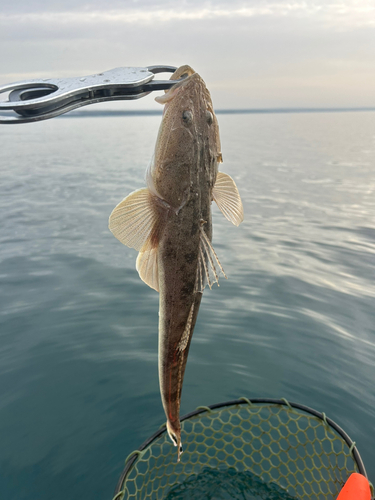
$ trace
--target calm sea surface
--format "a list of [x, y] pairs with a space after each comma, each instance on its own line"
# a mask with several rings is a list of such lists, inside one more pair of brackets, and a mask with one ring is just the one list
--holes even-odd
[[[144, 171], [151, 156], [160, 120], [160, 116], [68, 118], [0, 128], [0, 498], [10, 500], [111, 499], [126, 456], [165, 422], [159, 395], [157, 368], [158, 294], [141, 282], [135, 269], [136, 252], [120, 244], [107, 229], [108, 217], [114, 206], [133, 190], [144, 186]], [[356, 443], [370, 478], [375, 482], [375, 112], [219, 115], [225, 172], [235, 178], [244, 203], [245, 221], [236, 229], [213, 206], [213, 244], [229, 278], [204, 294], [188, 361], [182, 397], [182, 415], [202, 406], [242, 397], [284, 397], [322, 411], [339, 424]]]

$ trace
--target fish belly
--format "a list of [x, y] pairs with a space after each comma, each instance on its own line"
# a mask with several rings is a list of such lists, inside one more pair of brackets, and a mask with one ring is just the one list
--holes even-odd
[[159, 313], [159, 379], [162, 402], [168, 420], [179, 427], [179, 415], [181, 395], [184, 374], [191, 340], [202, 296], [202, 292], [197, 292], [196, 281], [200, 240], [200, 218], [195, 207], [188, 203], [178, 214], [174, 213], [168, 221], [162, 238], [159, 242], [158, 255], [160, 304]]

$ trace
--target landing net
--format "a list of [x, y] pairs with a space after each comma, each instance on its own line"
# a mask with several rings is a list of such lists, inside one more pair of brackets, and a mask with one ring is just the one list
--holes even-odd
[[204, 471], [227, 474], [248, 474], [285, 491], [286, 495], [297, 499], [334, 500], [351, 473], [358, 472], [366, 476], [365, 469], [355, 444], [343, 430], [324, 414], [304, 406], [284, 400], [242, 398], [238, 400], [200, 408], [181, 419], [183, 451], [180, 463], [176, 463], [177, 451], [171, 443], [164, 426], [153, 436], [127, 458], [124, 470], [116, 490], [114, 500], [131, 500], [177, 498], [186, 498], [173, 493], [187, 488], [199, 479]]

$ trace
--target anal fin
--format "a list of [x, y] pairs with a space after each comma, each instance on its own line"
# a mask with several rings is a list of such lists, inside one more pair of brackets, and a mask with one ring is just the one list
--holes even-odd
[[193, 318], [194, 306], [194, 302], [193, 302], [190, 309], [186, 325], [184, 331], [182, 335], [179, 343], [177, 349], [181, 352], [185, 350], [188, 344], [190, 336], [192, 322]]

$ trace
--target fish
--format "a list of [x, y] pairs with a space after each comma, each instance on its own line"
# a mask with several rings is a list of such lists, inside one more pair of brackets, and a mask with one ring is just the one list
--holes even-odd
[[136, 268], [141, 279], [149, 286], [159, 292], [159, 317], [158, 362], [160, 391], [163, 408], [167, 419], [166, 426], [169, 437], [178, 450], [177, 462], [182, 454], [180, 414], [181, 393], [188, 354], [204, 288], [218, 282], [220, 273], [226, 276], [212, 244], [212, 226], [211, 205], [214, 200], [224, 216], [237, 227], [243, 221], [243, 207], [236, 184], [230, 176], [218, 170], [218, 165], [223, 162], [218, 122], [214, 111], [210, 94], [203, 79], [188, 64], [178, 68], [171, 76], [171, 80], [180, 80], [155, 101], [165, 106], [158, 134], [154, 153], [146, 171], [146, 187], [130, 194], [114, 208], [109, 219], [109, 229], [119, 241], [139, 252], [136, 262]]

